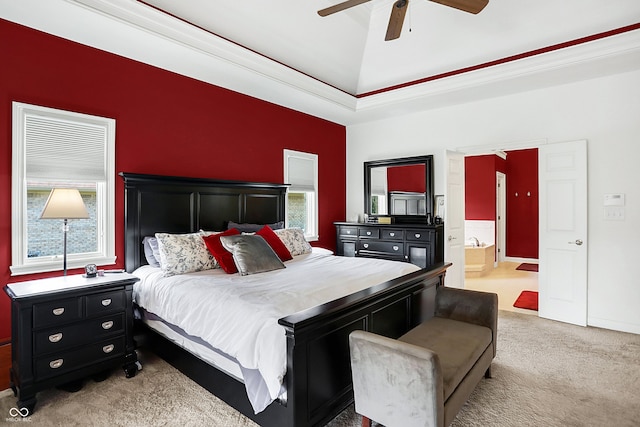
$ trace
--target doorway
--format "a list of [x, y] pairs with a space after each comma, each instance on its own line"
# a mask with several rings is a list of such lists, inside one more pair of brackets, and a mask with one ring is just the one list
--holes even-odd
[[[538, 272], [516, 269], [522, 263], [536, 264], [538, 260], [538, 219], [537, 215], [538, 207], [537, 149], [517, 149], [510, 152], [503, 152], [479, 155], [468, 155], [465, 160], [467, 174], [465, 181], [469, 183], [464, 189], [472, 194], [465, 194], [466, 205], [465, 210], [465, 273], [464, 288], [497, 293], [499, 297], [499, 309], [537, 315], [538, 311], [521, 309], [512, 306], [523, 290], [538, 291]], [[479, 257], [484, 248], [493, 248], [490, 256]], [[509, 195], [507, 195], [507, 182], [510, 170], [513, 176], [509, 183]], [[483, 265], [478, 265], [479, 259], [483, 259]], [[506, 246], [511, 243], [509, 254]], [[481, 248], [468, 247], [477, 245]], [[512, 204], [508, 208], [508, 201]]]

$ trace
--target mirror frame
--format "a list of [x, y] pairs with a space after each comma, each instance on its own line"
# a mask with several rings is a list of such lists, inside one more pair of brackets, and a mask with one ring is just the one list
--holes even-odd
[[[420, 156], [372, 161], [364, 162], [365, 213], [370, 217], [392, 217], [394, 223], [403, 223], [408, 224], [412, 223], [421, 224], [428, 223], [428, 217], [433, 218], [434, 200], [434, 188], [433, 155]], [[371, 215], [371, 169], [378, 167], [407, 166], [419, 164], [425, 164], [425, 185], [426, 211], [425, 215]]]

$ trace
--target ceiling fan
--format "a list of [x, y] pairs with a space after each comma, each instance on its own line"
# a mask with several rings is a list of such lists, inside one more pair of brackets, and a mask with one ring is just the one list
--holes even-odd
[[[397, 0], [393, 5], [388, 25], [385, 41], [396, 39], [400, 36], [404, 19], [408, 6], [409, 0]], [[429, 0], [437, 3], [474, 14], [479, 13], [488, 4], [489, 0]], [[319, 15], [324, 17], [372, 0], [348, 0], [327, 8], [318, 11]]]

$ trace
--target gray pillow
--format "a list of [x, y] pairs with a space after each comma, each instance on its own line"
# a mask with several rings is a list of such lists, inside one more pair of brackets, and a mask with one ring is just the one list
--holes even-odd
[[235, 235], [231, 236], [222, 236], [220, 240], [225, 249], [232, 253], [234, 261], [241, 275], [247, 275], [270, 271], [285, 268], [285, 266], [277, 255], [264, 239], [258, 235]]
[[[236, 223], [230, 220], [228, 223], [227, 229], [235, 228], [244, 233], [248, 233], [255, 232], [261, 229], [265, 224], [241, 223]], [[276, 230], [284, 228], [284, 221], [280, 221], [272, 224], [267, 224], [272, 230]]]
[[156, 237], [152, 236], [146, 236], [143, 240], [143, 244], [145, 257], [149, 265], [155, 267], [160, 267], [160, 255], [157, 241]]

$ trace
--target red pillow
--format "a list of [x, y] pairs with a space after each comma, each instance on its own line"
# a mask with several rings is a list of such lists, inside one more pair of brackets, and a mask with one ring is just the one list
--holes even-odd
[[279, 237], [268, 225], [266, 225], [254, 234], [261, 236], [269, 245], [283, 262], [293, 259], [292, 255], [286, 246]]
[[202, 237], [205, 243], [205, 244], [210, 252], [224, 271], [230, 274], [237, 273], [237, 268], [233, 259], [233, 255], [225, 249], [220, 240], [220, 237], [225, 236], [237, 235], [240, 234], [239, 229], [233, 228], [220, 233]]

